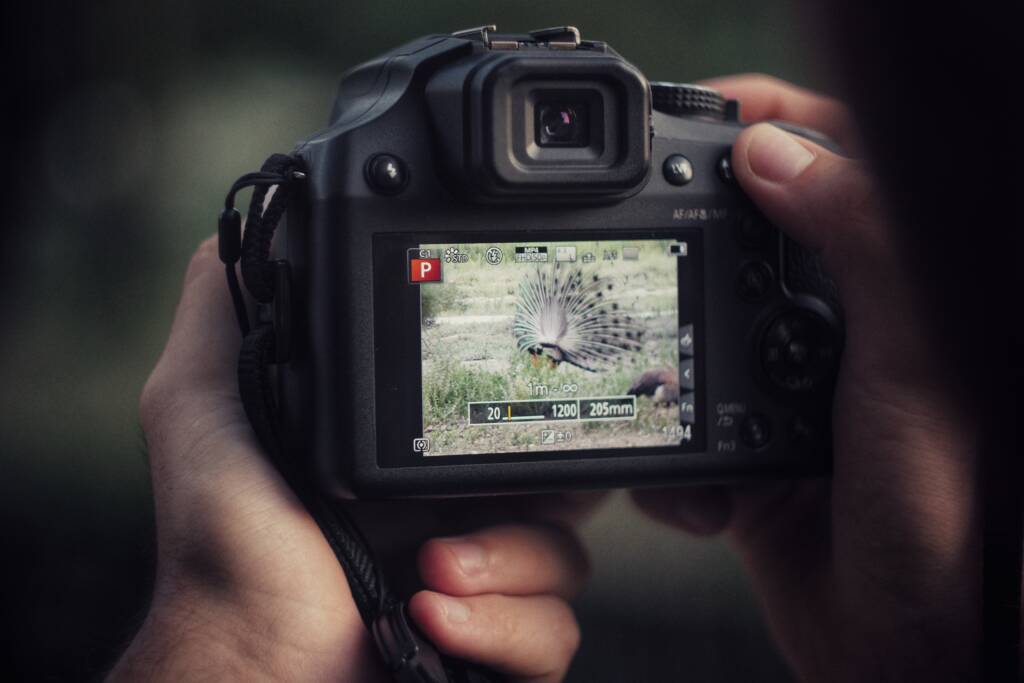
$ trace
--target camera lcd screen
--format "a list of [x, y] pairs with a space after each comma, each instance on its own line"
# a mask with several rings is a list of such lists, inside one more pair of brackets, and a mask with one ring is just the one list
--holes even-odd
[[560, 451], [672, 447], [672, 451], [687, 450], [698, 441], [698, 329], [695, 284], [699, 281], [698, 243], [681, 236], [661, 239], [622, 239], [473, 243], [426, 243], [407, 249], [408, 285], [419, 291], [422, 431], [413, 441], [413, 450], [425, 458]]

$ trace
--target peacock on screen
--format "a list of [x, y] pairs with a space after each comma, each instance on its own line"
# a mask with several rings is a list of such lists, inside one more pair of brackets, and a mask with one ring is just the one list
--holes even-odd
[[681, 350], [692, 337], [692, 326], [679, 319], [680, 269], [686, 267], [686, 243], [674, 240], [639, 239], [564, 242], [445, 244], [423, 244], [415, 251], [424, 276], [420, 284], [423, 427], [430, 446], [427, 456], [588, 449], [612, 449], [679, 444], [691, 440], [690, 427], [681, 416], [693, 387], [692, 362], [680, 361]]

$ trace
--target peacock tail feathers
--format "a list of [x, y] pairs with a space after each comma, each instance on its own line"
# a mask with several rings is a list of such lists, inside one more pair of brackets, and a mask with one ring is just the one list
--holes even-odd
[[540, 267], [526, 273], [520, 283], [512, 331], [519, 350], [549, 357], [555, 363], [566, 362], [592, 372], [613, 364], [623, 353], [639, 351], [644, 330], [620, 308], [614, 281], [596, 274], [585, 276], [579, 267], [562, 267], [562, 263], [555, 263], [553, 267]]

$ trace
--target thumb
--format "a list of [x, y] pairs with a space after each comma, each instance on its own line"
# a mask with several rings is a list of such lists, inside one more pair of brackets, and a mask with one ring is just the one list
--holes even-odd
[[[948, 385], [950, 378], [934, 342], [933, 323], [928, 315], [928, 283], [913, 280], [912, 253], [899, 242], [897, 227], [888, 217], [875, 184], [862, 163], [832, 153], [810, 141], [765, 123], [742, 130], [733, 147], [732, 160], [737, 181], [767, 218], [797, 242], [820, 254], [825, 268], [836, 281], [844, 310], [846, 334], [841, 382], [845, 378], [846, 399], [855, 394], [863, 411], [878, 412], [881, 401], [895, 408], [892, 424], [907, 424], [906, 413], [937, 416], [963, 414], [964, 407], [936, 404], [959, 393]], [[883, 428], [877, 424], [870, 433], [878, 440]]]
[[[862, 163], [833, 153], [812, 142], [763, 122], [744, 130], [734, 145], [732, 159], [737, 179], [747, 194], [769, 219], [798, 243], [821, 254], [826, 267], [842, 288], [849, 280], [864, 281], [868, 275], [883, 276], [879, 269], [896, 267], [890, 243], [891, 234], [880, 205], [879, 194]], [[856, 305], [857, 301], [844, 301], [844, 305]]]
[[757, 124], [746, 129], [738, 137], [732, 152], [734, 172], [741, 187], [769, 220], [797, 242], [821, 255], [825, 270], [835, 279], [844, 310], [847, 332], [845, 357], [856, 364], [859, 376], [927, 382], [935, 373], [934, 359], [928, 357], [929, 342], [922, 303], [925, 292], [909, 276], [896, 241], [896, 233], [883, 208], [877, 188], [862, 162], [839, 156], [814, 143], [769, 124]]

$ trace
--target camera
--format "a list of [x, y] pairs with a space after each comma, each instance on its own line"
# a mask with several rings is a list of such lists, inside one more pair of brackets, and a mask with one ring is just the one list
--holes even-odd
[[[299, 143], [293, 152], [305, 176], [290, 205], [275, 246], [284, 278], [271, 311], [279, 352], [275, 375], [279, 430], [290, 458], [303, 460], [324, 486], [340, 496], [365, 498], [463, 495], [702, 482], [829, 473], [831, 396], [843, 340], [842, 316], [834, 288], [815, 255], [784, 237], [746, 198], [730, 170], [730, 147], [742, 128], [738, 104], [705, 87], [650, 81], [604, 42], [584, 40], [573, 26], [507, 35], [490, 26], [417, 39], [349, 71], [342, 79], [328, 127]], [[822, 135], [779, 122], [787, 129], [831, 147]]]

